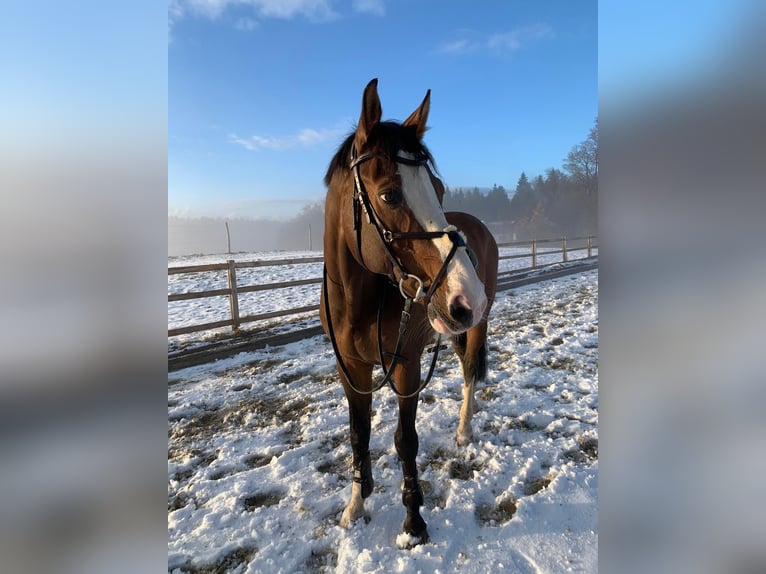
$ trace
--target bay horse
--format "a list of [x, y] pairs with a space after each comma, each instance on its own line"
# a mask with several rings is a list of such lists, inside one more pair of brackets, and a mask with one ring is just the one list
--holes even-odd
[[[382, 112], [376, 78], [365, 87], [359, 122], [332, 159], [324, 180], [327, 187], [325, 214], [324, 249], [325, 266], [320, 308], [321, 323], [332, 343], [349, 410], [353, 473], [352, 495], [339, 523], [344, 528], [365, 514], [364, 501], [374, 490], [369, 450], [372, 393], [387, 383], [398, 397], [399, 418], [394, 440], [403, 471], [402, 500], [407, 512], [403, 527], [408, 546], [428, 542], [427, 526], [418, 509], [423, 503], [416, 462], [418, 439], [415, 424], [418, 397], [433, 372], [439, 345], [437, 340], [429, 375], [421, 382], [421, 356], [436, 334], [449, 336], [463, 367], [464, 383], [457, 442], [464, 446], [471, 441], [475, 382], [486, 378], [486, 354], [487, 318], [496, 290], [498, 250], [493, 236], [481, 221], [466, 213], [444, 213], [442, 206], [444, 187], [437, 174], [433, 159], [422, 140], [430, 107], [430, 89], [419, 107], [402, 123], [381, 120]], [[373, 383], [372, 376], [374, 365], [382, 366], [383, 381]]]

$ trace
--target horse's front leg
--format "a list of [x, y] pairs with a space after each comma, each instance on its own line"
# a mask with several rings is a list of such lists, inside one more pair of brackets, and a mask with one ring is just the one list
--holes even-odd
[[[359, 518], [366, 515], [363, 500], [372, 493], [374, 482], [372, 476], [369, 446], [371, 427], [371, 408], [372, 396], [368, 394], [360, 394], [349, 387], [342, 372], [340, 374], [349, 407], [350, 439], [352, 450], [353, 478], [351, 498], [344, 511], [340, 521], [340, 526], [345, 528]], [[354, 385], [361, 390], [370, 388], [372, 367], [361, 363], [355, 364], [349, 360], [347, 367], [353, 379]]]
[[456, 439], [459, 446], [466, 446], [471, 443], [473, 438], [472, 419], [476, 409], [475, 392], [476, 382], [486, 379], [487, 365], [486, 343], [487, 329], [487, 323], [483, 322], [466, 332], [453, 338], [453, 345], [460, 359], [462, 365], [464, 378], [463, 391], [463, 401], [460, 413], [460, 419], [456, 435]]
[[[423, 503], [423, 496], [419, 483], [416, 459], [419, 445], [415, 424], [418, 400], [418, 395], [410, 398], [399, 398], [399, 421], [395, 435], [395, 446], [402, 465], [403, 475], [402, 500], [407, 512], [403, 527], [403, 532], [415, 538], [414, 544], [426, 543], [429, 538], [426, 524], [420, 514], [419, 508]], [[406, 392], [406, 388], [415, 389], [419, 383], [419, 372], [414, 374], [413, 380], [407, 385], [400, 385], [400, 391]]]

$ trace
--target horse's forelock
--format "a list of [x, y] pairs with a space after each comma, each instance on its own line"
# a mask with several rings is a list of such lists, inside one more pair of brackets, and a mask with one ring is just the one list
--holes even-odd
[[[371, 130], [364, 150], [357, 150], [357, 153], [378, 149], [382, 155], [394, 159], [401, 150], [417, 156], [425, 156], [433, 171], [438, 174], [434, 159], [427, 147], [417, 136], [415, 126], [405, 126], [395, 121], [383, 121], [375, 125]], [[349, 170], [349, 160], [355, 137], [355, 131], [350, 133], [338, 149], [331, 161], [324, 179], [325, 185], [329, 186], [333, 176], [337, 171]]]

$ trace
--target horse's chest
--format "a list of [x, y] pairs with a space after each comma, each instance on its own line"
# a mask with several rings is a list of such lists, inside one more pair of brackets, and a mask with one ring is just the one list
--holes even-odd
[[400, 340], [400, 333], [402, 326], [402, 316], [400, 307], [384, 312], [379, 326], [377, 313], [350, 321], [348, 333], [346, 339], [353, 347], [354, 352], [359, 358], [371, 363], [379, 363], [380, 351], [381, 346], [384, 354], [393, 354], [398, 346], [401, 353], [412, 359], [419, 358], [426, 343], [433, 335], [424, 312], [413, 307], [411, 315], [404, 325], [405, 335]]

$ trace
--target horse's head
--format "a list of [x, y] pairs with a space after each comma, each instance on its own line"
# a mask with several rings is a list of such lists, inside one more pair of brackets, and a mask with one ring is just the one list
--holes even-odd
[[387, 275], [398, 282], [403, 293], [427, 304], [430, 323], [436, 331], [445, 334], [457, 334], [470, 328], [481, 320], [487, 303], [484, 287], [477, 274], [463, 235], [447, 222], [442, 206], [444, 187], [440, 179], [436, 176], [432, 158], [422, 141], [430, 105], [430, 89], [418, 108], [402, 123], [381, 120], [382, 111], [377, 89], [377, 80], [371, 80], [364, 92], [361, 116], [356, 131], [348, 139], [331, 165], [326, 182], [331, 185], [333, 164], [343, 162], [345, 188], [354, 190], [354, 202], [343, 200], [338, 203], [340, 209], [353, 211], [352, 216], [343, 217], [340, 223], [350, 250], [361, 265], [373, 273]]

